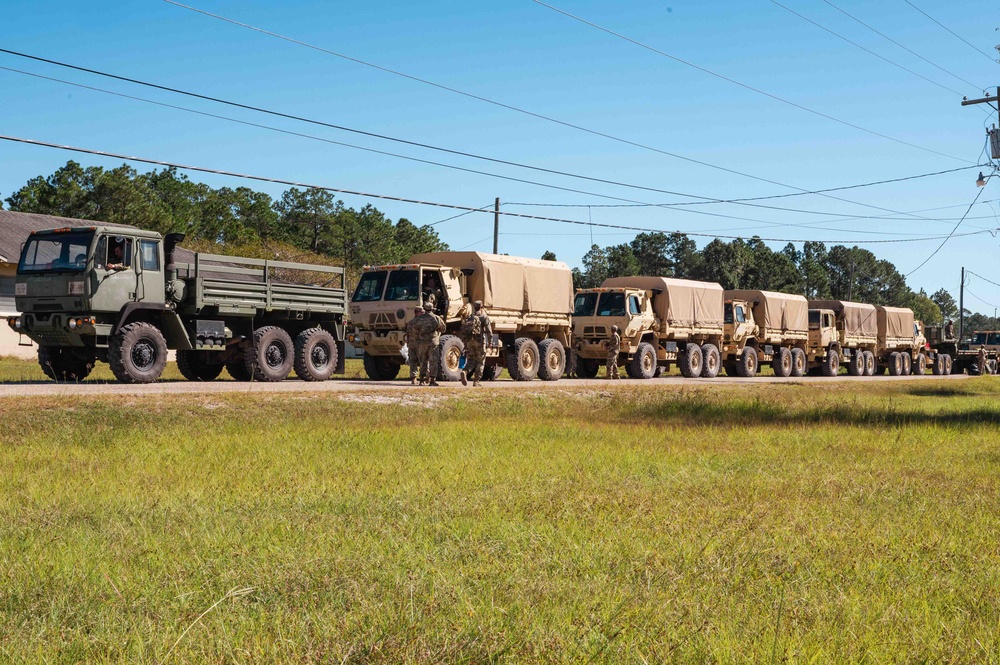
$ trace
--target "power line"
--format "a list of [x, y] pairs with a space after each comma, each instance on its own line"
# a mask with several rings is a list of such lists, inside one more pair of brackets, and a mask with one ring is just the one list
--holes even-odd
[[[617, 186], [695, 199], [701, 204], [731, 203], [750, 207], [823, 216], [841, 216], [836, 213], [754, 204], [752, 200], [764, 200], [771, 197], [758, 197], [754, 199], [722, 199], [639, 185], [526, 164], [384, 135], [317, 120], [171, 87], [6, 49], [0, 48], [0, 52], [95, 75], [251, 111], [435, 151], [566, 177]], [[536, 182], [440, 163], [373, 149], [232, 118], [64, 80], [6, 67], [0, 68], [7, 71], [150, 104], [260, 128], [374, 153], [498, 178], [511, 179], [524, 183], [540, 185]], [[895, 211], [842, 199], [836, 199], [857, 205], [899, 214]], [[681, 207], [682, 203], [667, 204], [645, 204], [641, 205]], [[797, 196], [814, 193], [803, 191], [795, 194], [787, 194], [780, 197]], [[565, 191], [588, 194], [579, 190], [556, 187]], [[963, 168], [980, 168], [977, 165]]]
[[[348, 195], [394, 201], [404, 203], [472, 212], [485, 212], [480, 209], [467, 206], [338, 188], [258, 175], [245, 174], [207, 167], [180, 164], [172, 162], [66, 145], [57, 144], [19, 137], [0, 135], [0, 140], [55, 149], [185, 170], [296, 187], [321, 190]], [[498, 214], [513, 218], [526, 219], [584, 226], [657, 233], [682, 233], [687, 236], [736, 240], [745, 237], [692, 232], [686, 232], [595, 222], [531, 215], [499, 211]], [[798, 243], [809, 242], [863, 244], [878, 244], [907, 243], [941, 239], [943, 236], [876, 240], [825, 240], [763, 237], [753, 236], [758, 240], [769, 242], [787, 242]], [[977, 231], [964, 234], [952, 234], [946, 237], [959, 237], [979, 235], [989, 231]]]
[[[538, 4], [577, 21], [657, 54], [753, 92], [834, 122], [903, 145], [958, 161], [968, 162], [966, 160], [896, 138], [835, 117], [789, 100], [695, 64], [649, 45], [609, 29], [539, 0], [531, 0]], [[170, 3], [174, 0], [164, 0]]]
[[983, 88], [974, 84], [954, 73], [942, 67], [881, 32], [846, 11], [828, 0], [822, 0], [827, 4], [863, 26], [911, 54], [945, 73], [977, 90], [981, 90]]
[[[169, 4], [240, 27], [339, 58], [442, 90], [572, 129], [620, 143], [735, 175], [805, 193], [806, 189], [682, 155], [639, 142], [627, 139], [522, 108], [389, 68], [251, 25], [172, 0], [162, 0]], [[822, 196], [843, 202], [886, 211], [875, 206], [828, 195]], [[961, 161], [968, 161], [940, 153], [936, 154]]]
[[966, 293], [972, 296], [984, 304], [997, 308], [998, 306], [983, 299], [972, 292], [966, 286], [965, 291]]
[[942, 241], [940, 245], [922, 262], [915, 268], [903, 277], [908, 277], [913, 274], [921, 268], [933, 258], [955, 234], [955, 233], [979, 198], [986, 187], [981, 187], [978, 192], [972, 203], [968, 207], [965, 213], [952, 230]]
[[967, 45], [986, 57], [992, 62], [996, 63], [996, 59], [972, 44], [932, 17], [908, 0], [904, 0], [904, 2], [933, 22], [942, 28]]
[[426, 225], [431, 227], [436, 226], [445, 222], [460, 218], [473, 213], [474, 212], [485, 212], [486, 210], [494, 207], [494, 203], [491, 202], [485, 206], [472, 210], [465, 211]]
[[995, 286], [1000, 287], [1000, 283], [995, 282], [980, 275], [966, 268], [966, 274], [973, 275]]
[[[820, 29], [852, 45], [861, 50], [910, 74], [958, 96], [963, 94], [905, 67], [865, 47], [805, 16], [783, 5], [775, 0], [771, 0], [772, 3], [781, 8]], [[826, 2], [843, 13], [865, 26], [874, 31], [874, 30], [860, 21], [832, 4], [828, 2]]]

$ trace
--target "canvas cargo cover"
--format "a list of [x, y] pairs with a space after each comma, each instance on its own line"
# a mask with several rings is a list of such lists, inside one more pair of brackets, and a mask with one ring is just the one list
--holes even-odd
[[879, 306], [877, 310], [878, 337], [883, 340], [893, 338], [914, 338], [914, 314], [910, 308], [902, 308]]
[[504, 309], [526, 312], [554, 314], [569, 316], [573, 310], [574, 292], [571, 269], [563, 262], [472, 252], [437, 252], [413, 255], [408, 263], [436, 265], [461, 269], [473, 269], [468, 279], [469, 293], [472, 300], [482, 300], [485, 308]]
[[672, 327], [722, 328], [724, 313], [724, 290], [718, 283], [713, 283], [662, 277], [633, 276], [627, 277], [608, 278], [602, 284], [602, 288], [633, 288], [661, 292], [653, 295], [653, 305], [655, 314], [661, 321]]
[[833, 310], [836, 314], [838, 319], [843, 320], [845, 325], [845, 334], [854, 337], [876, 337], [878, 332], [877, 317], [875, 305], [845, 301], [825, 300], [811, 300], [809, 304], [810, 309], [826, 309]]
[[777, 332], [808, 334], [808, 316], [809, 302], [805, 297], [800, 295], [758, 290], [725, 290], [725, 300], [737, 299], [751, 303], [756, 324], [761, 327], [763, 336]]

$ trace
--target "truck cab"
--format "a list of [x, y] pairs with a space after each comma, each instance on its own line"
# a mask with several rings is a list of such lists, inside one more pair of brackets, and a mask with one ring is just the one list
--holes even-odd
[[724, 355], [731, 353], [735, 354], [759, 334], [759, 327], [754, 320], [753, 309], [750, 303], [742, 300], [726, 300], [724, 314]]
[[641, 289], [625, 288], [593, 288], [578, 290], [574, 301], [573, 334], [578, 357], [603, 361], [607, 355], [604, 343], [611, 337], [611, 327], [617, 324], [622, 342], [621, 350], [623, 354], [633, 354], [645, 337], [653, 337], [658, 327], [651, 301], [652, 293]]
[[984, 345], [988, 353], [992, 356], [1000, 352], [1000, 331], [978, 331], [972, 334], [971, 342], [969, 346], [970, 350], [977, 352]]

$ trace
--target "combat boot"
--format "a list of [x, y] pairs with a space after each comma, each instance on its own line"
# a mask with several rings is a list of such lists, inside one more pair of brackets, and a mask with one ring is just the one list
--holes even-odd
[[418, 379], [416, 376], [412, 376], [410, 382], [411, 386], [417, 386], [418, 384]]
[[431, 380], [430, 378], [429, 386], [434, 387], [436, 387], [440, 385], [437, 381], [437, 380], [432, 378]]
[[468, 385], [468, 381], [467, 374], [465, 370], [462, 370], [460, 374], [460, 380], [463, 386], [467, 386]]
[[480, 381], [477, 379], [473, 381], [473, 387], [479, 387], [480, 385]]

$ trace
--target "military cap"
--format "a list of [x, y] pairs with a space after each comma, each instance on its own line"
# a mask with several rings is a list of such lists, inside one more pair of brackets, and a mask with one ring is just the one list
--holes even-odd
[[616, 325], [612, 325], [611, 329], [617, 332], [619, 329], [620, 328]]
[[481, 300], [477, 300], [473, 302], [473, 306], [475, 310], [476, 308], [477, 310], [482, 308], [483, 304]]

